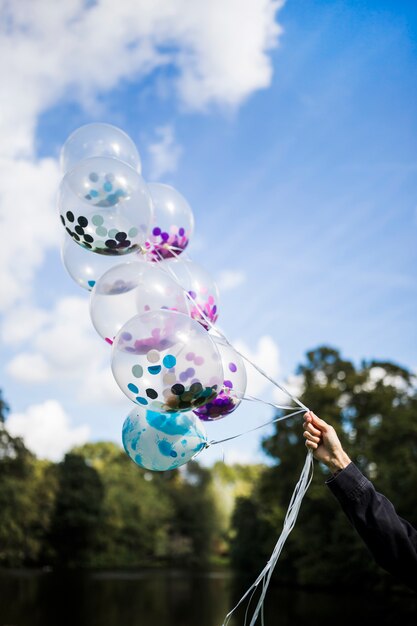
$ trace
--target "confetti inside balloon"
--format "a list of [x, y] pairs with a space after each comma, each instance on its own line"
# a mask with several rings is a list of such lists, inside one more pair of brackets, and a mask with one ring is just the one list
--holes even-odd
[[135, 261], [126, 263], [120, 263], [103, 274], [97, 282], [91, 296], [90, 305], [91, 319], [96, 330], [108, 343], [112, 343], [114, 337], [124, 324], [135, 315], [159, 309], [165, 309], [182, 312], [187, 315], [188, 309], [187, 298], [183, 290], [173, 279], [169, 274], [161, 270], [159, 265], [143, 261]]
[[80, 245], [94, 252], [105, 255], [123, 255], [138, 249], [145, 242], [150, 228], [152, 216], [152, 201], [146, 184], [140, 174], [128, 165], [115, 159], [107, 157], [94, 157], [79, 162], [65, 176], [60, 187], [58, 205], [61, 221], [68, 234]]
[[247, 377], [245, 365], [241, 356], [229, 345], [224, 340], [212, 337], [218, 349], [222, 363], [224, 376], [223, 384], [219, 394], [203, 406], [198, 408], [194, 412], [202, 421], [214, 421], [223, 418], [235, 410], [241, 402], [245, 394], [247, 382]]
[[218, 308], [219, 304], [219, 291], [217, 286], [210, 274], [202, 267], [193, 261], [182, 258], [163, 261], [162, 266], [168, 272], [178, 281], [189, 295], [190, 305], [190, 313], [191, 317], [199, 322], [207, 331], [210, 327], [209, 322], [214, 325], [218, 318], [219, 312]]
[[118, 384], [127, 397], [138, 404], [162, 413], [170, 413], [186, 411], [200, 407], [216, 397], [220, 391], [224, 378], [220, 356], [217, 348], [210, 335], [195, 321], [185, 314], [167, 310], [158, 310], [133, 317], [121, 328], [114, 340], [112, 354], [112, 371]]
[[130, 412], [123, 425], [122, 438], [124, 447], [127, 454], [137, 465], [148, 470], [159, 471], [171, 470], [186, 463], [199, 454], [207, 446], [207, 437], [202, 423], [191, 413], [184, 413], [162, 414], [138, 407]]
[[90, 157], [112, 157], [124, 162], [132, 167], [140, 173], [141, 171], [141, 160], [137, 149], [132, 139], [123, 131], [119, 128], [105, 123], [91, 123], [83, 126], [74, 131], [68, 138], [64, 144], [61, 151], [60, 160], [61, 170], [65, 173], [72, 169], [78, 162]]
[[150, 236], [146, 246], [149, 248], [149, 256], [150, 260], [159, 260], [174, 257], [180, 254], [187, 247], [194, 228], [194, 218], [191, 208], [185, 198], [175, 189], [171, 186], [159, 183], [149, 183], [148, 185], [154, 205], [153, 223]]

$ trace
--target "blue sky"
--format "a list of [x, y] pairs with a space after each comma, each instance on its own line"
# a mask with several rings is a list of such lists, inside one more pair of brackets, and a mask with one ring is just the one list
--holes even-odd
[[[206, 47], [193, 61], [206, 73], [209, 59], [214, 68], [206, 95], [200, 84], [190, 95], [177, 81], [188, 71], [174, 55], [174, 61], [130, 71], [101, 64], [101, 48], [91, 43], [95, 71], [109, 72], [109, 81], [69, 74], [67, 82], [57, 75], [31, 72], [49, 96], [10, 110], [27, 135], [13, 151], [13, 134], [3, 138], [12, 148], [3, 155], [15, 173], [17, 160], [24, 169], [18, 180], [19, 189], [30, 185], [33, 166], [37, 180], [50, 186], [37, 190], [33, 209], [25, 219], [37, 220], [37, 202], [50, 202], [60, 178], [55, 166], [60, 147], [72, 130], [86, 122], [105, 121], [122, 127], [136, 142], [143, 158], [143, 174], [147, 180], [154, 176], [177, 187], [189, 200], [196, 218], [195, 238], [190, 247], [190, 257], [204, 265], [223, 286], [219, 323], [230, 340], [249, 350], [262, 366], [282, 381], [291, 375], [307, 350], [325, 343], [339, 348], [347, 358], [391, 360], [416, 370], [417, 238], [417, 8], [413, 2], [289, 1], [269, 19], [283, 28], [283, 34], [274, 33], [279, 45], [272, 49], [255, 33], [254, 44], [237, 55], [210, 29]], [[24, 428], [31, 446], [53, 445], [41, 431], [57, 423], [57, 457], [68, 443], [90, 438], [120, 440], [121, 422], [131, 405], [122, 397], [114, 402], [97, 392], [104, 381], [105, 349], [84, 320], [73, 343], [79, 345], [80, 364], [69, 358], [54, 371], [54, 349], [66, 351], [67, 343], [52, 345], [56, 338], [78, 330], [72, 327], [88, 298], [65, 273], [59, 258], [60, 231], [58, 225], [37, 249], [23, 245], [9, 253], [28, 258], [29, 272], [17, 266], [16, 278], [23, 289], [3, 307], [1, 386], [15, 416], [15, 429]], [[259, 424], [273, 415], [268, 408], [252, 405], [239, 408], [233, 416], [209, 426], [209, 438], [221, 438]], [[258, 434], [224, 446], [225, 460], [262, 460]], [[230, 17], [235, 20], [230, 36], [237, 47], [251, 41], [251, 19], [240, 21], [238, 4], [230, 2]], [[197, 37], [206, 40], [205, 20], [223, 20], [222, 6], [215, 0], [211, 16], [196, 2], [192, 22]], [[177, 34], [175, 41], [169, 36], [159, 45], [169, 54], [188, 50], [196, 38], [182, 41], [182, 16], [170, 23]], [[169, 166], [163, 169], [149, 146], [165, 151]], [[30, 188], [14, 208], [4, 203], [3, 210], [17, 213], [30, 196]], [[255, 13], [271, 5], [268, 0], [247, 0]], [[267, 400], [271, 391], [255, 380], [255, 389]], [[204, 453], [206, 463], [222, 456], [220, 449]], [[54, 315], [68, 317], [62, 328], [54, 330]], [[216, 69], [217, 57], [224, 54], [224, 76]], [[54, 33], [42, 32], [41, 37], [53, 42]], [[18, 324], [33, 326], [26, 334]], [[28, 230], [26, 241], [39, 235]], [[233, 278], [227, 287], [225, 271]], [[55, 75], [56, 88], [48, 87]], [[88, 379], [91, 386], [79, 392]], [[52, 212], [45, 218], [50, 225]]]

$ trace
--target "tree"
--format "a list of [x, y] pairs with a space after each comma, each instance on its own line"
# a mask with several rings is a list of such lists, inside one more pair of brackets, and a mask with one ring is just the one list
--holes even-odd
[[96, 528], [97, 547], [90, 561], [96, 566], [138, 566], [151, 563], [166, 557], [169, 553], [168, 534], [169, 526], [173, 511], [173, 507], [169, 496], [161, 486], [158, 474], [144, 471], [132, 462], [120, 447], [111, 442], [87, 443], [73, 451], [84, 459], [86, 463], [98, 473], [104, 490], [102, 513]]
[[49, 541], [54, 551], [55, 563], [60, 566], [78, 566], [88, 564], [97, 544], [96, 539], [96, 531], [101, 519], [104, 491], [102, 483], [96, 470], [88, 465], [82, 456], [70, 452], [57, 467], [57, 493], [49, 537]]
[[[390, 362], [364, 361], [358, 366], [343, 358], [337, 350], [329, 347], [321, 347], [307, 353], [306, 361], [297, 370], [303, 381], [302, 401], [336, 429], [344, 446], [355, 463], [374, 483], [376, 488], [392, 500], [400, 514], [417, 526], [417, 501], [415, 497], [415, 486], [417, 482], [417, 399], [414, 376], [404, 368]], [[327, 468], [316, 463], [313, 481], [301, 509], [298, 522], [281, 556], [280, 576], [294, 582], [309, 584], [342, 583], [351, 585], [388, 584], [388, 577], [372, 563], [372, 559], [331, 494], [323, 485], [329, 474]], [[264, 448], [277, 464], [263, 473], [254, 494], [258, 517], [269, 522], [274, 531], [270, 544], [271, 548], [282, 527], [283, 518], [306, 452], [302, 435], [302, 419], [291, 418], [277, 424], [275, 434], [264, 441]], [[239, 524], [236, 529], [237, 539], [243, 528]]]
[[3, 398], [2, 392], [0, 389], [0, 424], [5, 422], [6, 416], [9, 411], [9, 407]]
[[50, 513], [54, 495], [54, 483], [50, 481], [49, 470], [50, 464], [38, 461], [34, 456], [25, 446], [22, 439], [18, 437], [13, 437], [7, 432], [5, 419], [8, 411], [8, 407], [0, 392], [0, 565], [17, 566], [36, 563], [42, 551], [44, 536], [49, 524]]

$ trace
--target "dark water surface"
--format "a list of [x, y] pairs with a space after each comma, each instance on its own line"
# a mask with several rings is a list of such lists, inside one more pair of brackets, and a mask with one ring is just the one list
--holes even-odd
[[[24, 571], [0, 571], [0, 626], [221, 626], [226, 614], [247, 587], [247, 581], [225, 572], [195, 573], [175, 571], [109, 572], [40, 573]], [[310, 626], [332, 624], [336, 626], [353, 626], [365, 624], [412, 626], [417, 625], [417, 596], [368, 594], [335, 592], [312, 592], [270, 586], [265, 607], [265, 626]], [[243, 625], [243, 613], [231, 625]]]

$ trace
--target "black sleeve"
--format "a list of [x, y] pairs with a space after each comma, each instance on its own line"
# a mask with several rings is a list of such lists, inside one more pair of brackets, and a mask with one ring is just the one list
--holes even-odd
[[417, 531], [405, 520], [399, 517], [390, 501], [376, 491], [373, 485], [360, 471], [354, 464], [350, 463], [346, 468], [325, 482], [341, 505], [349, 520], [362, 538], [378, 564], [413, 590], [417, 591]]

